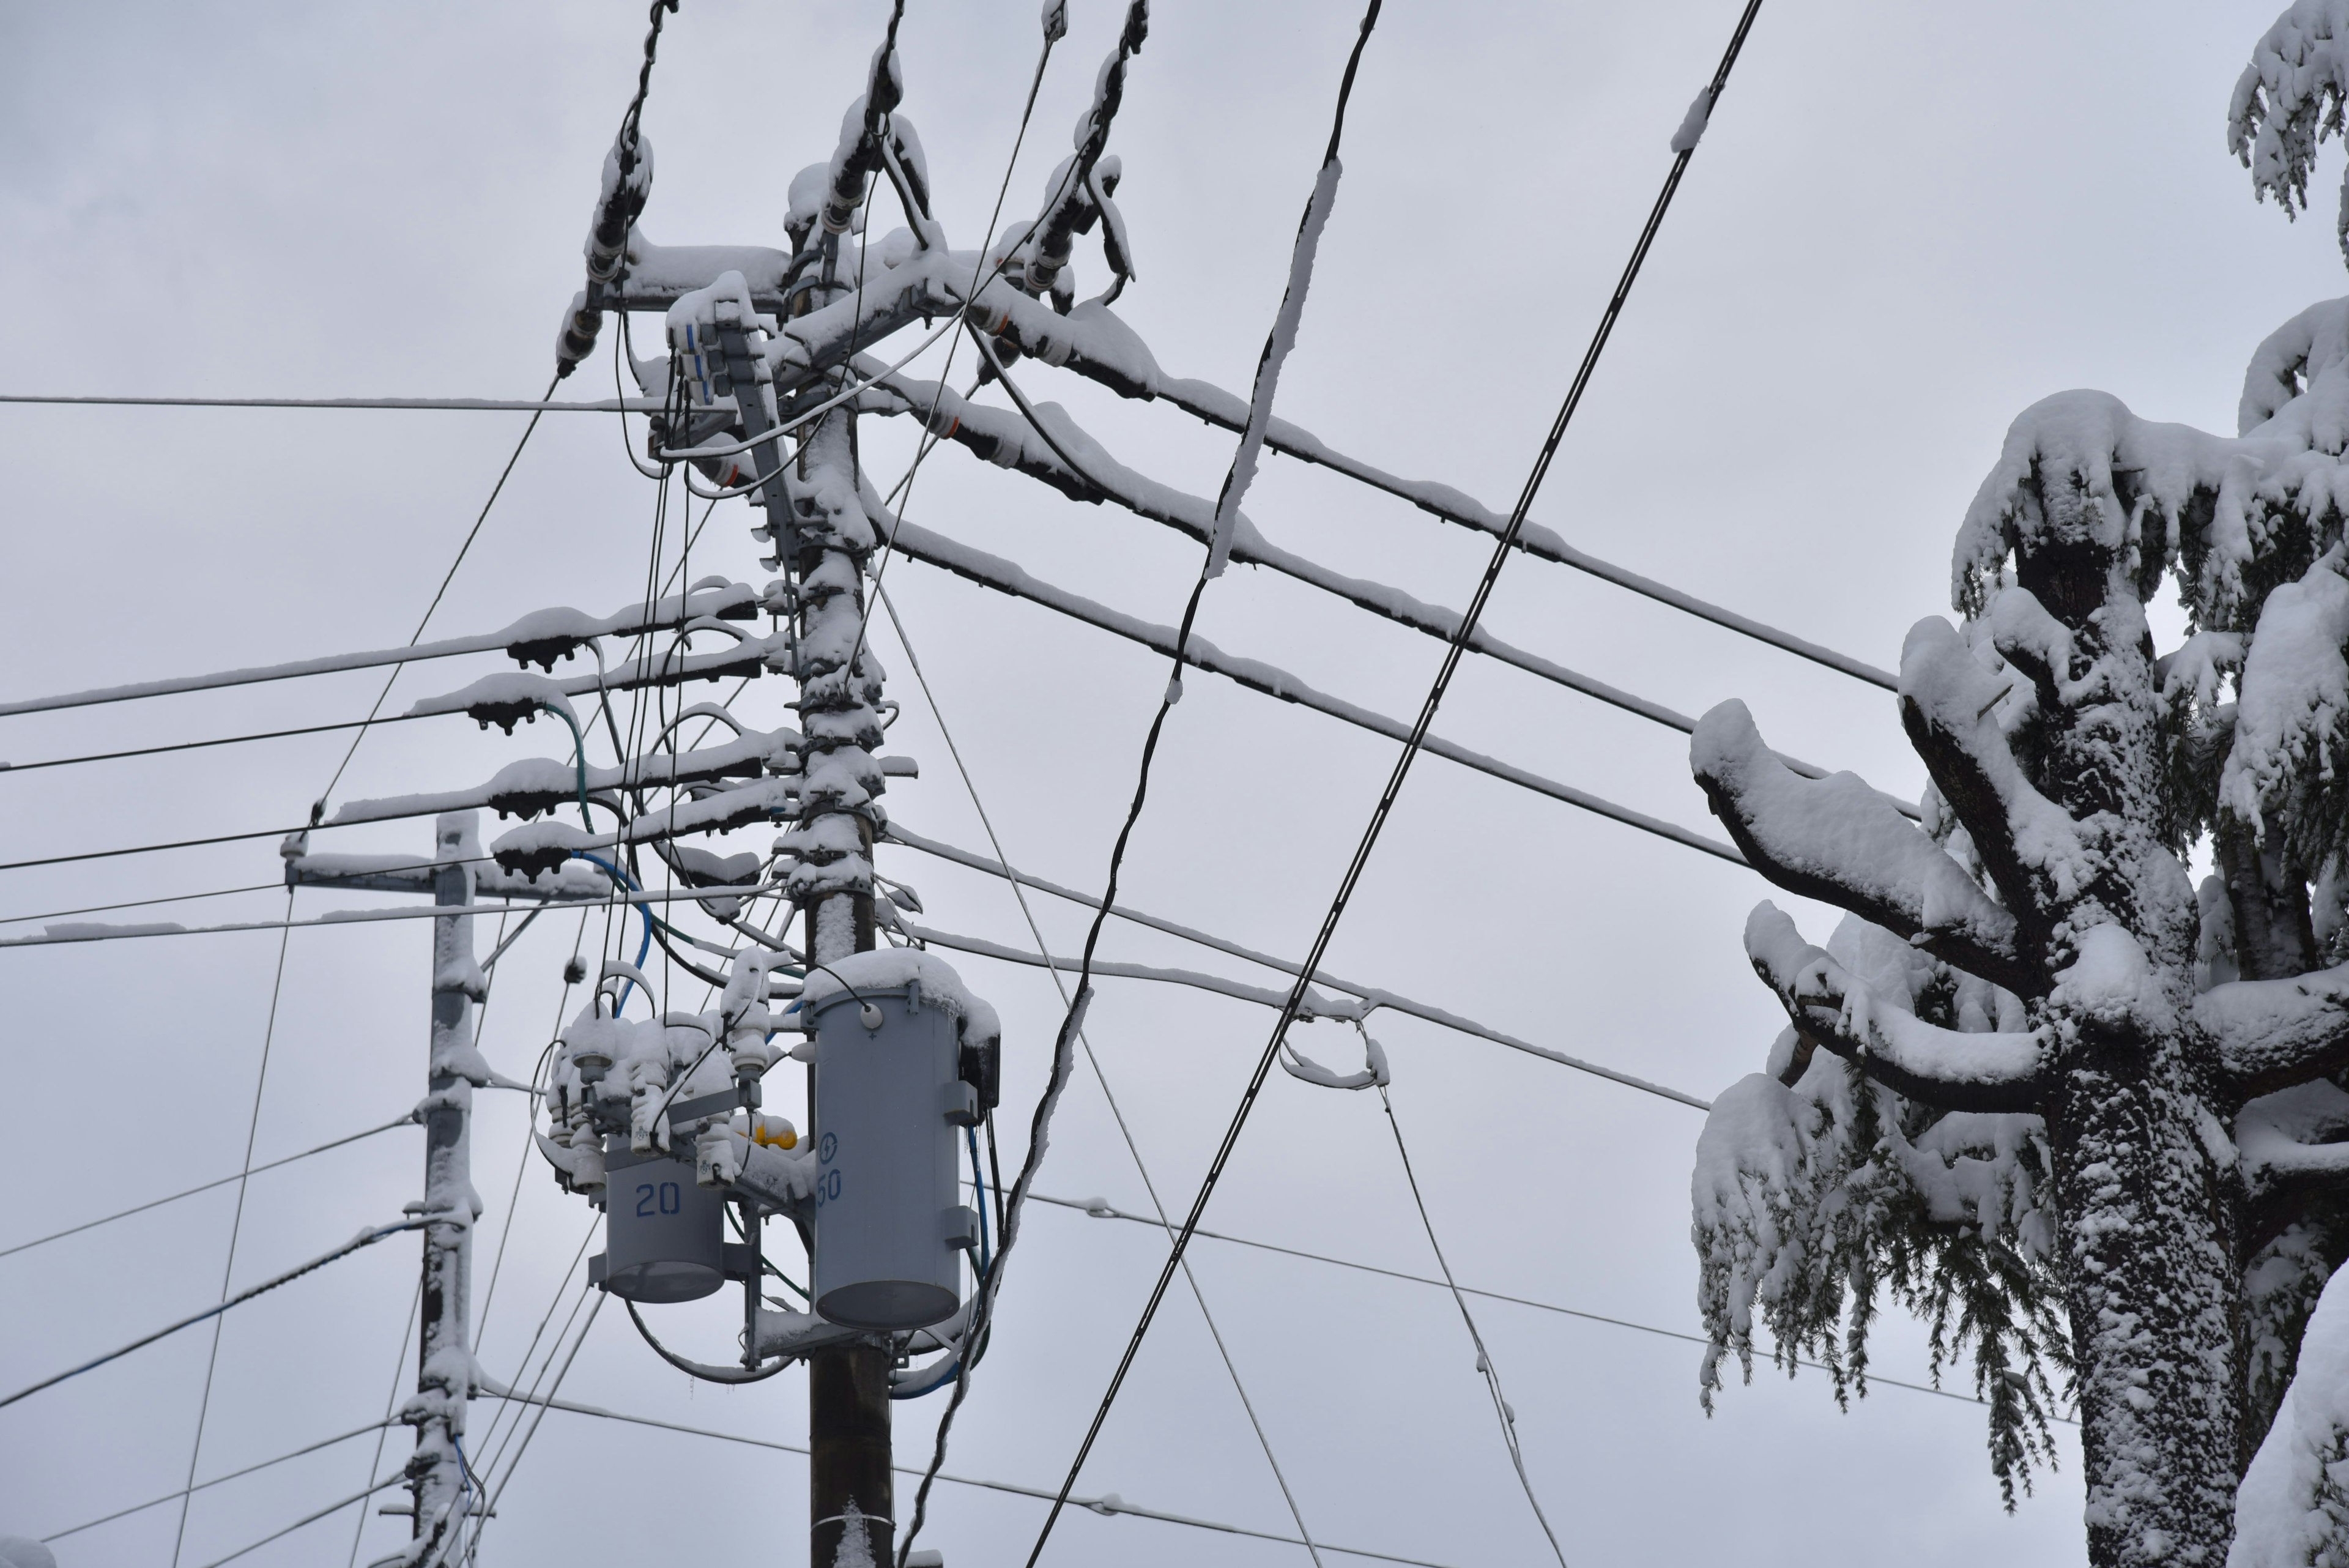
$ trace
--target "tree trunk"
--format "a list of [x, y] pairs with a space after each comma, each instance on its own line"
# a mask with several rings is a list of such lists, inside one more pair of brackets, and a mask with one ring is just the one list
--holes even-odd
[[2048, 1118], [2058, 1204], [2064, 1218], [2065, 1287], [2078, 1370], [2090, 1562], [2098, 1568], [2155, 1563], [2223, 1564], [2231, 1534], [2241, 1371], [2234, 1209], [2212, 1143], [2225, 1150], [2223, 1124], [2211, 1115], [2180, 1039], [2113, 1035], [2081, 1019], [2077, 1044]]

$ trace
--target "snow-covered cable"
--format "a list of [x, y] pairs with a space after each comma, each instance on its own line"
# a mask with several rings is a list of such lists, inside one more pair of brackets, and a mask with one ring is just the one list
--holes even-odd
[[[1308, 990], [1309, 977], [1321, 962], [1445, 695], [1532, 504], [1587, 388], [1693, 151], [1684, 147], [1679, 152], [1572, 380], [1500, 539], [1471, 600], [1299, 972], [1290, 999], [1270, 1035], [1198, 1189], [1184, 1226], [1156, 1281], [1071, 1464], [1064, 1491], [1072, 1487], [1138, 1355], [1194, 1231], [1208, 1205]], [[1749, 0], [1713, 78], [1713, 94], [1716, 102], [1758, 11], [1760, 0]], [[1057, 1502], [1026, 1562], [1034, 1568], [1061, 1509]], [[1106, 907], [1093, 919], [1094, 935], [1106, 919]], [[1102, 905], [1115, 902], [1114, 877]], [[1162, 721], [1177, 687], [1160, 706]], [[1378, 6], [1373, 0], [1362, 39]]]
[[[1401, 1012], [1703, 1111], [1712, 1108], [1708, 1100], [1506, 1034], [1453, 1012], [1383, 989], [1346, 981], [1321, 969], [1312, 976], [1315, 983], [1363, 999], [1363, 1015], [1378, 1009]], [[894, 819], [885, 829], [886, 840], [983, 873], [1005, 877], [1018, 888], [1029, 886], [1092, 909], [1100, 906], [1092, 896], [1058, 885], [990, 858], [918, 835]], [[1110, 910], [1111, 915], [1293, 976], [1299, 971], [1295, 963], [1120, 904]]]
[[723, 446], [661, 450], [656, 454], [664, 462], [688, 462], [737, 455], [800, 429], [866, 391], [883, 379], [896, 373], [957, 327], [959, 317], [949, 317], [912, 349], [875, 376], [858, 381], [852, 374], [845, 378], [850, 384], [814, 407], [796, 413], [787, 421], [757, 434]]
[[[1054, 961], [1019, 878], [1012, 871], [987, 810], [893, 602], [887, 598], [876, 577], [875, 587], [957, 771], [966, 792], [996, 853], [996, 863], [1011, 888], [1035, 946], [1036, 959], [1047, 968], [1066, 1009], [1071, 1000], [1060, 974], [1063, 965]], [[1300, 1535], [1318, 1565], [1320, 1558], [1293, 1494], [1195, 1276], [1186, 1267], [1185, 1277]], [[1171, 1235], [1171, 1227], [1142, 1154], [1087, 1035], [1079, 1030], [1078, 1038], [1151, 1200]], [[898, 1555], [903, 1565], [926, 1511], [927, 1473], [917, 1493], [913, 1519]], [[975, 1130], [970, 1138], [974, 1177], [979, 1176]], [[985, 1195], [982, 1189], [980, 1209], [982, 1237], [985, 1226]], [[938, 1459], [943, 1459], [944, 1438], [935, 1445]], [[957, 1380], [963, 1377], [963, 1363], [957, 1363]], [[981, 1269], [982, 1281], [992, 1271]]]
[[[1226, 654], [1210, 641], [1128, 616], [1038, 578], [1012, 562], [958, 544], [907, 521], [897, 532], [894, 544], [901, 553], [1173, 657], [1181, 647], [1179, 664], [1216, 672], [1250, 690], [1310, 709], [1393, 740], [1407, 740], [1412, 731], [1402, 722], [1321, 692], [1288, 671], [1257, 659]], [[1422, 734], [1421, 749], [1551, 798], [1743, 867], [1744, 858], [1734, 848], [1699, 834], [1436, 737]]]
[[1378, 1090], [1418, 1213], [1444, 1278], [1476, 1351], [1476, 1367], [1488, 1389], [1509, 1457], [1525, 1496], [1561, 1568], [1568, 1566], [1557, 1537], [1546, 1517], [1527, 1475], [1515, 1426], [1515, 1411], [1506, 1399], [1497, 1370], [1435, 1235], [1386, 1086], [1381, 1083]]
[[53, 1232], [0, 1249], [0, 1259], [157, 1208], [284, 1166], [400, 1127], [419, 1124], [416, 1113], [411, 1111], [396, 1119], [260, 1165], [248, 1165], [240, 1171]]

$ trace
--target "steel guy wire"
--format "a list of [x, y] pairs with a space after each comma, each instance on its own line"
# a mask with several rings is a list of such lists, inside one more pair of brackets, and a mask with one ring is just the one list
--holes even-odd
[[1505, 1397], [1497, 1370], [1437, 1239], [1385, 1084], [1377, 1085], [1382, 1108], [1388, 1120], [1417, 1211], [1445, 1283], [1476, 1350], [1476, 1367], [1487, 1387], [1512, 1465], [1528, 1503], [1561, 1568], [1568, 1568], [1562, 1549], [1543, 1511], [1526, 1472], [1516, 1428], [1516, 1414]]
[[[1012, 875], [989, 816], [893, 601], [876, 578], [874, 587], [969, 798], [1008, 879], [1038, 951], [1050, 965], [1051, 954], [1018, 877]], [[1202, 1291], [1186, 1262], [1185, 1276], [1302, 1540], [1318, 1566], [1321, 1559], [1316, 1545]], [[1154, 1209], [1171, 1238], [1172, 1226], [1127, 1121], [1085, 1033], [1079, 1029], [1077, 1036]], [[943, 1461], [952, 1408], [935, 1438], [933, 1460], [917, 1492], [913, 1518], [898, 1552], [900, 1568], [907, 1563], [912, 1542], [924, 1522], [930, 1480]], [[1057, 967], [1047, 968], [1065, 1010], [1071, 998]], [[957, 1385], [968, 1382], [964, 1366], [957, 1366]]]
[[[393, 1423], [388, 1415], [385, 1419], [374, 1422], [199, 1482], [190, 1490], [202, 1491], [373, 1432], [379, 1434]], [[172, 1492], [39, 1538], [44, 1544], [71, 1536], [179, 1499], [184, 1492]]]
[[[1363, 872], [1424, 739], [1581, 399], [1698, 142], [1693, 138], [1676, 147], [1673, 163], [1575, 375], [1503, 533], [1466, 608], [1418, 716], [1322, 922], [1285, 1005], [1193, 1202], [1189, 1216], [1149, 1297], [1071, 1468], [1064, 1492], [1072, 1487], [1154, 1320], [1174, 1271], [1211, 1199], [1251, 1110]], [[1706, 91], [1708, 107], [1716, 105], [1757, 14], [1761, 0], [1749, 0]], [[1030, 1568], [1040, 1554], [1061, 1507], [1057, 1502], [1029, 1557]], [[1114, 898], [1114, 872], [1093, 924], [1096, 935]], [[1365, 40], [1379, 3], [1373, 0], [1363, 26]], [[1168, 706], [1163, 701], [1158, 718], [1162, 723]], [[1337, 142], [1334, 131], [1330, 157], [1335, 158]], [[1183, 635], [1187, 638], [1190, 616], [1187, 610]]]
[[[481, 529], [542, 418], [542, 412], [533, 412], [427, 607], [409, 642], [412, 646], [421, 636]], [[367, 719], [363, 721], [329, 782], [312, 807], [313, 823], [324, 817], [326, 802], [345, 772], [405, 666], [396, 664], [388, 677]], [[545, 396], [551, 396], [557, 382], [551, 379]]]
[[254, 1165], [235, 1173], [25, 1241], [0, 1248], [0, 1259], [191, 1197], [286, 1165], [405, 1126], [417, 1125], [417, 1117], [412, 1111], [394, 1120], [261, 1165]]
[[[237, 1196], [219, 1294], [225, 1308], [241, 1231], [242, 1220], [253, 1165], [253, 1159], [291, 933], [290, 924], [295, 890], [290, 883], [286, 889], [285, 916], [289, 926], [281, 931], [252, 1106], [248, 1120], [248, 1134], [237, 1185]], [[212, 1318], [212, 1331], [187, 1474], [184, 1480], [171, 1562], [177, 1567], [184, 1543], [190, 1500], [206, 1424], [225, 1312]]]
[[[387, 1398], [385, 1425], [378, 1438], [367, 1471], [371, 1490], [376, 1480], [392, 1417], [399, 1404], [401, 1387], [405, 1378], [407, 1348], [410, 1338], [419, 1325], [422, 1280], [420, 1270], [409, 1313], [403, 1323], [403, 1333], [396, 1354], [391, 1387]], [[368, 1518], [363, 1508], [355, 1527], [346, 1568], [356, 1568], [356, 1555]]]

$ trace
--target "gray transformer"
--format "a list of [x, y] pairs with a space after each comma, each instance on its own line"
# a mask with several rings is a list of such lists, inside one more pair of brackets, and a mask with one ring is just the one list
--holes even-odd
[[844, 1326], [904, 1332], [952, 1317], [961, 1303], [962, 1252], [977, 1244], [977, 1213], [959, 1201], [957, 1138], [978, 1117], [977, 1093], [958, 1077], [960, 1039], [954, 1013], [924, 998], [917, 984], [830, 993], [812, 1006], [816, 1042], [814, 1131], [817, 1156], [813, 1303], [820, 1316]]
[[609, 1138], [605, 1156], [606, 1250], [602, 1280], [612, 1293], [640, 1303], [667, 1303], [699, 1299], [719, 1291], [726, 1281], [722, 1193], [697, 1186], [694, 1163], [662, 1154], [633, 1155], [625, 1136]]

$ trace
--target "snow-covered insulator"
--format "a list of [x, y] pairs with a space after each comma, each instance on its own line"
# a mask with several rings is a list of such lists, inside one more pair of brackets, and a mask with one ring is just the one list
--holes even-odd
[[960, 1075], [961, 1050], [1000, 1036], [993, 1011], [969, 995], [952, 969], [931, 954], [909, 949], [890, 949], [843, 958], [812, 972], [801, 1002], [815, 1033], [815, 1186], [814, 1308], [827, 1321], [861, 1329], [909, 1330], [941, 1322], [955, 1314], [961, 1303], [962, 1251], [978, 1243], [978, 1216], [958, 1199], [958, 1131], [981, 1115], [978, 1091]]

